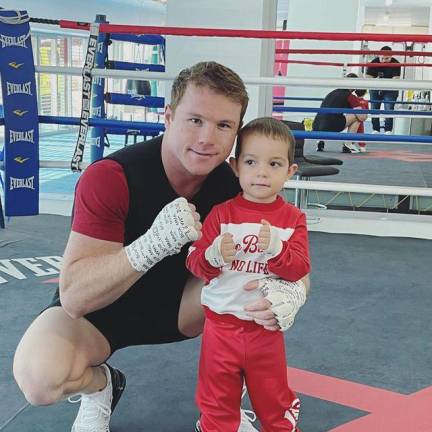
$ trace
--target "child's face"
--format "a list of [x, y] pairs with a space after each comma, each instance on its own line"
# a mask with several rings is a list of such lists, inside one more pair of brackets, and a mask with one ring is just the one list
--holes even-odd
[[297, 170], [297, 164], [289, 165], [288, 154], [288, 144], [278, 139], [271, 138], [258, 134], [252, 133], [244, 138], [242, 145], [241, 153], [238, 159], [231, 158], [230, 161], [232, 167], [239, 179], [244, 198], [254, 202], [265, 203], [273, 202], [282, 188], [286, 180], [290, 178]]

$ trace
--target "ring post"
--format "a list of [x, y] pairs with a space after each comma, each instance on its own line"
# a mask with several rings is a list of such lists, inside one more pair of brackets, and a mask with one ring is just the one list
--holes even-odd
[[[105, 84], [105, 79], [100, 77], [94, 77], [92, 85], [92, 95], [91, 110], [93, 118], [105, 118], [104, 94]], [[103, 127], [93, 127], [91, 131], [91, 149], [90, 158], [91, 162], [101, 159], [103, 156], [105, 144], [105, 136]], [[98, 38], [95, 62], [95, 67], [104, 69], [109, 37], [107, 33], [100, 33]], [[108, 23], [105, 15], [97, 15], [95, 22], [98, 23]]]
[[0, 70], [4, 110], [4, 119], [5, 135], [4, 144], [5, 200], [4, 204], [6, 216], [16, 216], [37, 215], [39, 211], [39, 139], [37, 97], [35, 79], [35, 72], [28, 16], [26, 11], [5, 10], [1, 9], [0, 14], [1, 18], [0, 23]]

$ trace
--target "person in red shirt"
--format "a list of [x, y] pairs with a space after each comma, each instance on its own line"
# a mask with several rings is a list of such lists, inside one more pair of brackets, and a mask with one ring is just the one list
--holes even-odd
[[[293, 163], [295, 140], [288, 126], [273, 118], [259, 118], [249, 123], [239, 132], [235, 157], [230, 160], [231, 166], [239, 178], [242, 192], [235, 197], [214, 207], [203, 223], [201, 238], [190, 247], [186, 263], [192, 274], [206, 281], [201, 297], [206, 317], [202, 341], [198, 383], [196, 398], [201, 415], [196, 431], [208, 432], [213, 431], [236, 432], [240, 423], [240, 405], [243, 381], [245, 381], [253, 407], [265, 432], [296, 431], [300, 404], [299, 400], [288, 385], [283, 333], [268, 327], [262, 327], [253, 321], [246, 305], [263, 297], [265, 293], [265, 279], [271, 276], [293, 282], [291, 291], [287, 294], [277, 293], [271, 301], [275, 304], [281, 303], [283, 295], [287, 295], [293, 299], [289, 308], [281, 306], [276, 315], [281, 328], [289, 328], [293, 323], [295, 315], [306, 299], [306, 288], [300, 280], [310, 272], [310, 263], [306, 219], [301, 211], [278, 195], [284, 184], [296, 171], [297, 165]], [[243, 290], [246, 283], [257, 279], [264, 282], [262, 292]]]
[[[352, 108], [359, 107], [362, 109], [369, 109], [369, 101], [362, 97], [368, 92], [362, 89], [356, 89], [352, 95], [353, 96], [350, 101]], [[360, 152], [365, 153], [366, 151], [366, 142], [358, 142], [358, 148]], [[358, 126], [357, 133], [364, 133], [364, 121], [360, 121]], [[354, 143], [352, 144], [357, 147]]]
[[[356, 133], [361, 123], [367, 119], [367, 114], [343, 113], [331, 113], [319, 112], [314, 119], [312, 127], [313, 131], [337, 132], [341, 132], [346, 129], [349, 132]], [[354, 89], [335, 89], [326, 95], [320, 106], [322, 108], [334, 108], [363, 109], [356, 104], [357, 97], [353, 95]], [[349, 142], [344, 142], [342, 149], [342, 153], [358, 153], [360, 150], [353, 144]], [[321, 139], [317, 144], [317, 151], [324, 151], [325, 142]], [[348, 78], [358, 78], [357, 74], [351, 73], [346, 76]]]

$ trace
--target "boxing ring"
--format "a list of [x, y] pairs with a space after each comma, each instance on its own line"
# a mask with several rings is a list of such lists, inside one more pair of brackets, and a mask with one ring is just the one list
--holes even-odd
[[[388, 167], [396, 171], [411, 157], [420, 153], [428, 165], [432, 159], [432, 137], [423, 135], [355, 134], [294, 130], [295, 139], [305, 141], [305, 153], [313, 153], [317, 139], [329, 141], [329, 150], [324, 154], [343, 160], [339, 174], [316, 181], [312, 179], [293, 179], [286, 183], [285, 197], [292, 201], [295, 189], [309, 192], [309, 201], [325, 205], [327, 209], [304, 208], [309, 218], [320, 218], [321, 222], [310, 226], [311, 255], [313, 266], [311, 296], [291, 330], [285, 334], [288, 355], [290, 384], [299, 395], [303, 404], [300, 427], [303, 432], [406, 432], [430, 432], [432, 392], [430, 313], [432, 307], [430, 258], [432, 254], [431, 239], [432, 173], [415, 179], [414, 171], [408, 171], [412, 183], [401, 186], [397, 172], [389, 185], [374, 181], [374, 170], [389, 176]], [[4, 301], [0, 303], [0, 333], [4, 339], [0, 353], [0, 395], [4, 402], [0, 410], [0, 431], [13, 432], [69, 430], [77, 407], [66, 402], [51, 407], [39, 408], [28, 406], [9, 372], [14, 350], [20, 337], [37, 312], [45, 306], [57, 284], [61, 259], [70, 226], [70, 217], [56, 214], [38, 214], [35, 204], [26, 217], [18, 217], [9, 196], [5, 228], [0, 231], [0, 284]], [[67, 28], [93, 32], [93, 47], [100, 46], [102, 60], [96, 58], [86, 69], [63, 67], [36, 66], [34, 73], [66, 74], [91, 79], [95, 98], [84, 96], [81, 117], [40, 116], [34, 113], [33, 124], [57, 124], [79, 126], [73, 145], [83, 154], [87, 133], [92, 143], [90, 155], [75, 160], [74, 169], [80, 171], [104, 154], [105, 135], [152, 137], [164, 131], [162, 123], [124, 121], [104, 118], [104, 103], [134, 105], [158, 111], [166, 104], [161, 95], [117, 94], [103, 91], [104, 80], [114, 79], [170, 81], [175, 77], [164, 72], [163, 64], [141, 65], [110, 62], [110, 69], [101, 66], [107, 55], [97, 41], [106, 34], [129, 41], [139, 34], [149, 43], [163, 44], [162, 36], [260, 38], [304, 38], [325, 40], [432, 41], [432, 35], [380, 35], [345, 33], [313, 33], [268, 31], [128, 26], [99, 23], [93, 24], [59, 20], [50, 24]], [[193, 399], [200, 340], [195, 339], [179, 344], [130, 348], [116, 353], [111, 360], [128, 375], [128, 387], [112, 419], [112, 431], [172, 430], [191, 431], [198, 415]], [[288, 89], [302, 85], [315, 88], [364, 88], [430, 90], [432, 81], [403, 80], [396, 82], [344, 78], [244, 77], [245, 84], [257, 86], [283, 86]], [[316, 106], [304, 107], [281, 105], [279, 101], [292, 102], [287, 95], [273, 99], [273, 115], [306, 118], [321, 110]], [[401, 106], [424, 105], [421, 111], [404, 109], [387, 113], [363, 110], [370, 115], [429, 118], [428, 102], [400, 101]], [[366, 142], [374, 149], [359, 155], [340, 155], [340, 144], [345, 140]], [[63, 160], [46, 160], [33, 156], [37, 162], [34, 170], [71, 169], [72, 154]], [[2, 169], [8, 171], [12, 160], [23, 155], [6, 151]], [[389, 230], [395, 210], [401, 212], [399, 223]], [[374, 51], [342, 50], [344, 54], [363, 55]], [[288, 50], [296, 54], [314, 54], [313, 50]], [[370, 228], [361, 230], [361, 212]], [[412, 55], [431, 56], [427, 51], [413, 51]], [[8, 172], [5, 184], [6, 188], [15, 175]], [[379, 217], [372, 217], [372, 212], [356, 211], [367, 208], [376, 211]], [[38, 195], [36, 187], [27, 191]], [[340, 226], [344, 223], [348, 225], [345, 232]], [[416, 228], [407, 227], [415, 220]], [[346, 109], [331, 112], [351, 112]]]

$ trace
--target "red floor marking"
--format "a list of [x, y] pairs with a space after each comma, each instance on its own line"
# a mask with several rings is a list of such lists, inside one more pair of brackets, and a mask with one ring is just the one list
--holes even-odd
[[54, 278], [50, 279], [42, 281], [42, 283], [59, 283], [59, 278]]
[[288, 368], [288, 376], [291, 387], [296, 391], [303, 394], [371, 413], [357, 419], [333, 428], [330, 432], [432, 432], [432, 386], [412, 394], [406, 395], [378, 388], [327, 376], [294, 368]]
[[395, 151], [389, 150], [391, 151], [371, 151], [361, 155], [363, 157], [378, 159], [390, 159], [408, 162], [432, 162], [432, 154], [428, 153], [414, 153], [410, 151], [404, 150], [393, 150]]

